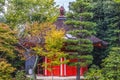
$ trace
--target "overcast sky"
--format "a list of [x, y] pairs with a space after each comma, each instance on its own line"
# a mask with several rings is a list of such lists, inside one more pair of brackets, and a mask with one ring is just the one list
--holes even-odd
[[64, 6], [65, 10], [69, 11], [68, 10], [68, 8], [69, 2], [76, 1], [74, 0], [55, 0], [56, 4], [60, 6]]

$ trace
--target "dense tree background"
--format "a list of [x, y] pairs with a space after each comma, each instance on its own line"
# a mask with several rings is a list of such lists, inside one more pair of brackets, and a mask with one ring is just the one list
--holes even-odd
[[[92, 10], [94, 14], [93, 19], [92, 17], [92, 21], [94, 21], [97, 25], [95, 29], [96, 33], [96, 37], [97, 37], [103, 40], [108, 42], [109, 44], [111, 37], [108, 36], [111, 34], [108, 33], [109, 29], [109, 24], [111, 23], [109, 19], [109, 17], [113, 15], [114, 10], [113, 5], [113, 1], [109, 0], [94, 0], [93, 4], [94, 6], [93, 10]], [[102, 58], [103, 59], [108, 55], [109, 51], [108, 47], [111, 47], [109, 46], [110, 44], [107, 46], [107, 50], [106, 48], [98, 49], [99, 48], [94, 48], [94, 51], [92, 53], [94, 58], [93, 63], [94, 64], [98, 65], [99, 67], [102, 62]]]
[[[119, 34], [120, 36], [120, 31], [119, 33], [120, 27], [119, 29], [120, 23], [120, 19], [119, 15], [120, 11], [118, 9], [120, 8], [120, 4], [119, 0], [109, 0], [103, 1], [103, 0], [97, 5], [102, 4], [102, 7], [95, 10], [100, 11], [101, 11], [103, 16], [102, 19], [103, 20], [99, 20], [101, 25], [101, 26], [98, 25], [97, 29], [98, 31], [97, 36], [102, 38], [102, 39], [107, 41], [108, 43], [109, 41], [109, 44], [105, 52], [103, 50], [102, 54], [100, 52], [99, 50], [95, 52], [102, 55], [100, 55], [99, 56], [103, 55], [102, 56], [104, 57], [102, 57], [100, 62], [98, 62], [101, 67], [100, 69], [95, 69], [95, 67], [91, 68], [89, 72], [88, 72], [89, 74], [87, 76], [88, 79], [91, 80], [95, 79], [96, 80], [118, 80], [119, 78], [120, 72], [119, 74], [120, 70], [120, 67], [119, 69], [120, 63], [119, 64], [120, 60], [119, 58], [120, 54], [119, 52], [120, 46], [120, 42], [119, 44], [120, 39]], [[98, 10], [98, 9], [102, 9], [103, 10]], [[97, 4], [99, 2], [98, 0]], [[100, 16], [98, 15], [97, 15], [95, 16]], [[96, 59], [94, 60], [99, 60], [97, 59]], [[103, 23], [105, 24], [102, 24]]]

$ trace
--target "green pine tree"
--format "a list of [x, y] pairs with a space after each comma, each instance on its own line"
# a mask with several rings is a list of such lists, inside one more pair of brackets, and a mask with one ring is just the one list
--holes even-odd
[[120, 46], [120, 26], [119, 28], [120, 22], [120, 16], [119, 18], [120, 14], [120, 10], [119, 12], [120, 7], [120, 3], [118, 2], [114, 2], [119, 0], [113, 0], [114, 4], [113, 3], [113, 8], [111, 8], [113, 13], [111, 13], [113, 14], [109, 16], [109, 21], [110, 21], [108, 33], [107, 36], [108, 34], [108, 39], [112, 47], [113, 45], [115, 47], [116, 46]]
[[73, 62], [73, 63], [71, 62], [70, 64], [75, 66], [77, 67], [77, 71], [76, 80], [80, 80], [80, 67], [88, 65], [92, 63], [93, 58], [91, 54], [90, 53], [93, 49], [93, 45], [91, 41], [88, 39], [86, 38], [94, 34], [95, 33], [94, 29], [96, 25], [96, 24], [90, 21], [92, 19], [93, 15], [92, 11], [91, 13], [92, 7], [93, 7], [91, 3], [93, 1], [89, 0], [76, 0], [76, 2], [72, 2], [69, 7], [70, 9], [70, 11], [67, 16], [68, 17], [68, 21], [67, 19], [66, 24], [71, 25], [71, 30], [66, 33], [68, 34], [72, 34], [70, 35], [74, 36], [66, 40], [67, 45], [66, 48], [67, 51], [71, 51], [75, 54], [69, 56], [70, 59], [77, 59], [77, 62]]
[[[101, 39], [108, 42], [109, 44], [111, 37], [108, 35], [112, 35], [108, 33], [110, 28], [109, 25], [111, 22], [110, 17], [113, 16], [113, 15], [115, 11], [113, 6], [114, 4], [113, 0], [94, 0], [93, 4], [94, 6], [93, 10], [91, 11], [94, 13], [92, 21], [94, 21], [97, 25], [95, 29], [96, 33], [96, 36]], [[103, 59], [108, 55], [109, 51], [109, 46], [110, 46], [112, 45], [108, 45], [107, 48], [102, 49], [104, 48], [99, 49], [101, 48], [97, 49], [99, 48], [94, 48], [94, 51], [92, 53], [94, 58], [93, 63], [94, 64], [98, 65], [99, 67], [102, 62], [102, 58]]]

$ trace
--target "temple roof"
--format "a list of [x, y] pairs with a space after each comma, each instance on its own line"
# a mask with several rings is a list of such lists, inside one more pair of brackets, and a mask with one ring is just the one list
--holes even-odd
[[107, 46], [108, 44], [109, 43], [100, 39], [95, 36], [91, 35], [93, 36], [88, 37], [89, 40], [91, 40], [93, 44], [101, 43], [103, 47], [104, 46]]
[[[57, 29], [61, 29], [62, 28], [66, 30], [67, 31], [71, 30], [70, 29], [70, 25], [66, 25], [64, 22], [66, 21], [66, 17], [64, 16], [59, 16], [56, 22], [55, 23], [55, 24], [57, 28]], [[93, 35], [87, 38], [92, 41], [93, 44], [100, 43], [104, 46], [108, 45], [108, 43], [107, 42], [100, 39]]]
[[[36, 46], [34, 45], [42, 43], [41, 42], [41, 41], [38, 37], [34, 36], [35, 37], [27, 37], [25, 38], [20, 40], [21, 43], [23, 44], [27, 43], [29, 45], [27, 46], [28, 48], [30, 43], [31, 46]], [[69, 31], [69, 26], [64, 23], [65, 19], [66, 20], [65, 16], [64, 18], [58, 17], [58, 19], [55, 23], [57, 29], [61, 29], [62, 28], [66, 30], [67, 31]], [[93, 35], [86, 38], [90, 40], [91, 40], [93, 44], [95, 44], [99, 43], [103, 46], [107, 46], [109, 44], [107, 42], [100, 39]], [[66, 40], [68, 38], [75, 38], [75, 37], [69, 34], [66, 34], [65, 36]], [[66, 38], [66, 36], [67, 36], [67, 37]], [[31, 44], [32, 44], [33, 45], [31, 45]]]
[[[65, 30], [65, 31], [69, 31], [70, 29], [70, 25], [67, 25], [65, 24], [66, 18], [64, 15], [64, 9], [62, 6], [60, 9], [60, 15], [54, 24], [55, 24], [57, 29], [61, 29], [61, 28]], [[27, 37], [23, 39], [20, 40], [20, 41], [22, 44], [25, 43], [33, 44], [34, 47], [37, 42], [37, 44], [41, 43], [39, 38], [34, 36], [35, 37]], [[87, 38], [92, 41], [93, 45], [94, 44], [100, 43], [102, 46], [106, 46], [109, 44], [107, 42], [100, 39], [93, 35], [89, 37], [87, 37]], [[69, 33], [68, 36], [70, 36]], [[66, 35], [67, 35], [67, 34], [66, 33]], [[29, 45], [28, 44], [28, 46], [29, 46]]]

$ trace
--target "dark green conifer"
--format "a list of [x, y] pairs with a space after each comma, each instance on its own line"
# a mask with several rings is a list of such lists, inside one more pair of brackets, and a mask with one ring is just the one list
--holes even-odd
[[70, 7], [69, 5], [70, 11], [67, 16], [68, 20], [67, 18], [66, 24], [71, 25], [71, 29], [67, 34], [71, 35], [71, 37], [67, 36], [69, 37], [66, 41], [67, 44], [66, 49], [66, 50], [71, 51], [74, 53], [68, 57], [71, 59], [77, 59], [77, 62], [69, 63], [72, 65], [76, 66], [77, 68], [77, 73], [76, 80], [80, 80], [80, 67], [88, 65], [92, 63], [92, 59], [93, 59], [90, 53], [93, 49], [93, 45], [91, 41], [87, 38], [89, 37], [94, 34], [95, 34], [94, 27], [95, 29], [96, 24], [90, 21], [93, 16], [93, 13], [91, 12], [92, 8], [91, 0], [77, 0], [74, 2], [70, 3]]

